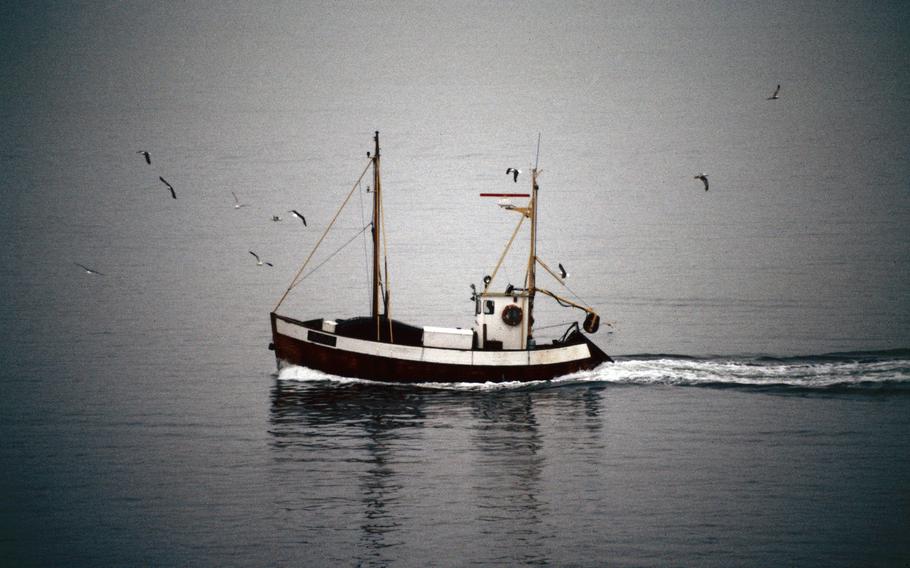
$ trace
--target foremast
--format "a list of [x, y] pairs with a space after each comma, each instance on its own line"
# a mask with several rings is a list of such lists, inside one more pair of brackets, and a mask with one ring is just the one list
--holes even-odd
[[371, 316], [374, 320], [377, 340], [380, 340], [380, 297], [381, 287], [380, 264], [380, 250], [381, 208], [382, 204], [381, 199], [380, 158], [379, 134], [377, 130], [374, 135], [374, 151], [372, 156], [373, 174], [373, 205], [372, 226], [373, 260], [371, 306]]

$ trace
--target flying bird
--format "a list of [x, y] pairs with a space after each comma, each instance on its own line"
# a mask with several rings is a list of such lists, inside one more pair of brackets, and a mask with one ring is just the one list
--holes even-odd
[[174, 187], [163, 178], [163, 177], [159, 176], [160, 181], [165, 184], [170, 191], [173, 199], [177, 199], [177, 198]]
[[247, 206], [247, 204], [240, 203], [239, 199], [238, 198], [234, 192], [233, 191], [231, 192], [233, 196], [235, 201], [234, 208], [237, 209]]
[[273, 267], [273, 264], [269, 262], [263, 262], [260, 258], [255, 252], [251, 251], [249, 251], [249, 255], [250, 254], [255, 257], [255, 258], [257, 262], [257, 266], [263, 266], [263, 264], [267, 265], [268, 266]]
[[140, 150], [141, 151], [137, 151], [137, 153], [142, 154], [147, 164], [151, 164], [151, 162], [150, 155], [148, 151]]
[[104, 275], [104, 274], [88, 267], [82, 264], [73, 262], [75, 263], [74, 264], [80, 267], [85, 270], [86, 273], [92, 275]]
[[308, 226], [305, 218], [301, 213], [296, 210], [291, 210], [292, 215], [299, 218], [302, 222], [304, 226]]
[[703, 173], [701, 173], [695, 176], [694, 175], [694, 179], [699, 179], [704, 183], [704, 187], [705, 191], [709, 191], [709, 183], [707, 178], [707, 174]]
[[279, 222], [282, 220], [280, 216], [276, 215], [272, 215], [271, 220], [274, 222]]
[[779, 99], [779, 93], [781, 88], [781, 84], [778, 84], [774, 92], [767, 100], [775, 100]]
[[513, 182], [517, 182], [518, 175], [522, 172], [520, 170], [513, 168], [509, 168], [506, 170], [506, 174], [512, 174], [513, 178]]
[[561, 263], [558, 263], [558, 267], [561, 273], [561, 277], [563, 280], [567, 278], [568, 274], [567, 272]]

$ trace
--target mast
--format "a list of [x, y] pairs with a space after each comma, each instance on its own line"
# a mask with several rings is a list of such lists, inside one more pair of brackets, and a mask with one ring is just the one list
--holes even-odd
[[528, 314], [527, 335], [525, 343], [526, 349], [533, 336], [533, 307], [536, 290], [536, 269], [537, 261], [536, 250], [537, 228], [537, 214], [538, 192], [539, 187], [537, 182], [539, 159], [541, 135], [542, 134], [538, 133], [537, 147], [534, 166], [531, 173], [532, 195], [530, 208], [531, 224], [530, 249], [528, 276]]
[[380, 340], [380, 314], [379, 310], [380, 302], [380, 236], [381, 210], [380, 158], [379, 133], [377, 130], [374, 136], [373, 175], [373, 212], [372, 225], [373, 249], [372, 307], [371, 314], [375, 321], [376, 326], [377, 340]]
[[527, 340], [533, 339], [533, 309], [534, 299], [536, 292], [536, 266], [537, 262], [536, 249], [537, 227], [537, 215], [538, 187], [537, 180], [538, 170], [536, 166], [532, 169], [531, 181], [532, 185], [532, 195], [530, 207], [531, 229], [527, 288], [528, 292], [528, 315]]

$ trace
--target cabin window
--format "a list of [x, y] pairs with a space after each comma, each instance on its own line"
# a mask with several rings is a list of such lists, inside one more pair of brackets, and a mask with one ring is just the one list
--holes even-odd
[[484, 313], [489, 315], [490, 314], [494, 314], [495, 312], [495, 305], [493, 300], [487, 300], [484, 304]]

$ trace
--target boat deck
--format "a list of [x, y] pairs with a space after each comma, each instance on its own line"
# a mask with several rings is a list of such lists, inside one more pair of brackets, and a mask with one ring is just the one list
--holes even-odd
[[[423, 338], [424, 331], [422, 327], [411, 325], [397, 320], [391, 319], [392, 341], [389, 335], [389, 320], [383, 317], [380, 321], [380, 338], [378, 342], [399, 345], [417, 347], [424, 347]], [[376, 324], [374, 318], [363, 316], [335, 320], [334, 335], [368, 341], [376, 341]], [[579, 343], [587, 343], [580, 334], [572, 333], [563, 341], [555, 340], [550, 344], [540, 344], [528, 350], [540, 350], [555, 349]], [[299, 325], [308, 329], [326, 333], [323, 326], [325, 319], [317, 319], [302, 321], [282, 315], [274, 314], [278, 318]], [[504, 351], [500, 347], [496, 347], [497, 342], [488, 342], [489, 346], [485, 349], [472, 348], [476, 351]]]

